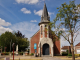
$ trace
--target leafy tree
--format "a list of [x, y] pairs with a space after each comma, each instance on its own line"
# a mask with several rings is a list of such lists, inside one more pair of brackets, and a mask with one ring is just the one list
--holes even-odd
[[[14, 34], [8, 31], [4, 32], [6, 33], [1, 34], [0, 39], [0, 46], [2, 46], [2, 50], [5, 50], [5, 47], [7, 47], [6, 50], [7, 52], [10, 51], [10, 41], [11, 43], [11, 47], [12, 47], [12, 43], [15, 43], [15, 45], [14, 49], [16, 50], [16, 46], [18, 43], [18, 48], [20, 52], [21, 50], [24, 51], [26, 47], [27, 48], [29, 46], [29, 42], [27, 38], [22, 38], [23, 36], [21, 32], [19, 30], [19, 34], [21, 34], [16, 36], [15, 34]], [[11, 49], [12, 52], [12, 48]]]
[[17, 42], [19, 49], [19, 51], [24, 51], [26, 47], [27, 48], [29, 45], [28, 39], [19, 37], [17, 37], [18, 41], [18, 44]]
[[2, 47], [4, 51], [6, 46], [7, 47], [6, 50], [6, 51], [10, 51], [10, 43], [12, 39], [12, 44], [14, 41], [16, 45], [16, 36], [10, 32], [8, 31], [7, 31], [1, 35], [0, 38], [0, 44]]
[[18, 37], [24, 38], [25, 36], [26, 35], [22, 35], [22, 34], [19, 30], [14, 34]]
[[[65, 40], [67, 40], [69, 43], [71, 47], [72, 53], [72, 60], [75, 60], [74, 53], [74, 42], [77, 37], [78, 33], [79, 34], [78, 30], [79, 32], [80, 26], [79, 22], [80, 22], [79, 18], [80, 16], [79, 17], [80, 11], [78, 8], [80, 7], [80, 5], [77, 5], [77, 7], [74, 3], [74, 1], [70, 1], [70, 4], [67, 4], [65, 3], [60, 6], [62, 7], [56, 8], [60, 10], [58, 12], [56, 16], [57, 17], [53, 20], [54, 21], [50, 23], [51, 27], [50, 25], [51, 29], [52, 27], [56, 30], [54, 32], [58, 37], [63, 36]], [[64, 28], [64, 29], [63, 30], [63, 28]]]
[[24, 35], [19, 31], [18, 30], [15, 34], [15, 35], [17, 38], [17, 43], [19, 47], [19, 51], [24, 51], [26, 47], [27, 48], [29, 45], [28, 38], [25, 38], [25, 35]]

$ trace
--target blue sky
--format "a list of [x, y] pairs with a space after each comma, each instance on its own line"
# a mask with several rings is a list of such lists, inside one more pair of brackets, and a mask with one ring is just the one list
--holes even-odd
[[[41, 19], [41, 16], [44, 4], [44, 0], [0, 0], [0, 34], [4, 33], [6, 31], [12, 31], [10, 32], [15, 31], [17, 31], [18, 30], [22, 32], [22, 34], [23, 34], [27, 37], [29, 38], [39, 30], [38, 22], [39, 23]], [[73, 0], [45, 0], [45, 1], [47, 8], [48, 11], [50, 16], [50, 18], [51, 22], [55, 17], [58, 11], [56, 8], [61, 6], [61, 4], [65, 2], [68, 3], [70, 3], [68, 2]], [[80, 3], [80, 0], [75, 0], [75, 3], [78, 4]]]

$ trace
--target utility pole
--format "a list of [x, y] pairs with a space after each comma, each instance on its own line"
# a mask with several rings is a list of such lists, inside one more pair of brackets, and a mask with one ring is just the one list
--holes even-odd
[[11, 51], [11, 44], [12, 40], [11, 38], [10, 45], [10, 53]]
[[15, 43], [12, 44], [13, 50], [13, 60], [14, 60], [14, 47]]

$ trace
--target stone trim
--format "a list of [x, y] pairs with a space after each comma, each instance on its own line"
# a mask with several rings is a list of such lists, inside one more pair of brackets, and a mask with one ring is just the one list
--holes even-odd
[[[54, 55], [54, 51], [53, 53], [54, 50], [53, 47], [53, 43], [51, 38], [43, 38], [39, 41], [39, 45], [38, 45], [40, 49], [40, 44], [41, 42], [41, 47], [42, 49], [43, 45], [47, 43], [47, 45], [48, 43], [51, 49], [51, 54], [49, 55], [53, 56]], [[40, 53], [40, 50], [39, 51]]]

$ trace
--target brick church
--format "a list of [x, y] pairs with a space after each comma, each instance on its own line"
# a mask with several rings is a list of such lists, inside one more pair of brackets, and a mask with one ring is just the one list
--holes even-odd
[[44, 4], [43, 12], [42, 13], [41, 20], [39, 24], [40, 28], [31, 38], [30, 43], [30, 53], [36, 53], [40, 55], [38, 56], [48, 55], [49, 56], [60, 55], [60, 48], [61, 50], [60, 45], [60, 40], [57, 40], [57, 36], [55, 42], [54, 40], [54, 36], [51, 32], [50, 27], [49, 29], [50, 17], [47, 10], [46, 4]]

